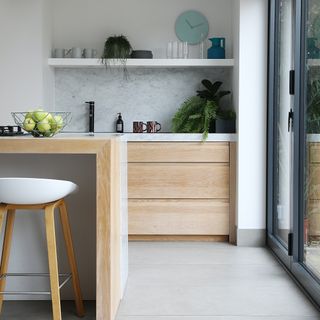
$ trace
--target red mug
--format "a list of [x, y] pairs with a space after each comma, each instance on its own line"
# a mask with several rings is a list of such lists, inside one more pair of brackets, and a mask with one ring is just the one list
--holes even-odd
[[147, 132], [150, 133], [156, 133], [160, 131], [161, 129], [161, 124], [156, 121], [148, 121], [147, 124]]
[[134, 121], [133, 124], [133, 133], [142, 133], [147, 130], [147, 125], [141, 121]]

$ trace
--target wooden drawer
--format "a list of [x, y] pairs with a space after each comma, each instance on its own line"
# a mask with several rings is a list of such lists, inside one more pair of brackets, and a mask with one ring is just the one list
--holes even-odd
[[229, 165], [213, 163], [208, 164], [204, 163], [200, 164], [184, 163], [129, 163], [128, 168], [128, 192], [129, 198], [151, 198], [155, 199], [164, 198], [218, 198], [229, 199]]
[[320, 163], [320, 143], [309, 143], [309, 152], [310, 163]]
[[129, 208], [129, 234], [132, 235], [229, 235], [229, 202], [222, 200], [136, 200], [130, 199], [128, 204]]
[[309, 236], [311, 236], [320, 237], [320, 201], [318, 200], [309, 201], [308, 211], [309, 221]]
[[224, 163], [229, 162], [229, 142], [208, 142], [204, 143], [198, 142], [192, 142], [188, 143], [182, 142], [178, 143], [174, 142], [128, 142], [128, 162], [219, 162]]
[[309, 167], [309, 174], [310, 172], [308, 184], [309, 192], [309, 200], [320, 200], [320, 164], [310, 164]]

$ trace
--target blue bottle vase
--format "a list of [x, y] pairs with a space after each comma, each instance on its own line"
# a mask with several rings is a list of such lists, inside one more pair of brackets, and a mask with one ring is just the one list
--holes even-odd
[[225, 59], [225, 38], [221, 38], [212, 38], [208, 39], [212, 42], [212, 46], [208, 49], [208, 59]]

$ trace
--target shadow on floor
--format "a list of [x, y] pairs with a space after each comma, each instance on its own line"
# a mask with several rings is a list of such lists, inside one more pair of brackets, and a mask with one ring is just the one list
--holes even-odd
[[[5, 301], [3, 307], [1, 316], [1, 320], [17, 320], [21, 319], [26, 320], [52, 320], [52, 316], [51, 301]], [[62, 301], [62, 316], [63, 320], [72, 320], [81, 319], [75, 315], [75, 306], [74, 301]], [[85, 320], [96, 320], [95, 311], [95, 301], [84, 301], [85, 305], [86, 313], [85, 317], [81, 318]]]

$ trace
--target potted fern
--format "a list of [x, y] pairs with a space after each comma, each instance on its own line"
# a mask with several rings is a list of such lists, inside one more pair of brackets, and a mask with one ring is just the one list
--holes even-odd
[[207, 139], [209, 133], [215, 132], [216, 119], [222, 116], [223, 112], [220, 107], [220, 100], [231, 92], [220, 90], [222, 82], [218, 81], [213, 83], [206, 79], [201, 81], [205, 89], [197, 91], [197, 95], [186, 100], [181, 106], [175, 115], [172, 121], [172, 131], [176, 133], [203, 133], [203, 140]]

